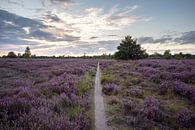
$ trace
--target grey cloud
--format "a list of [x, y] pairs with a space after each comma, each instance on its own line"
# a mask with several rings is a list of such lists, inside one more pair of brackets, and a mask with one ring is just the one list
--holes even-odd
[[142, 44], [147, 43], [165, 43], [173, 39], [169, 37], [164, 37], [157, 39], [152, 38], [154, 37], [141, 37], [139, 38], [138, 39], [138, 43]]
[[57, 2], [68, 3], [72, 3], [74, 1], [70, 0], [41, 0], [43, 6], [45, 6], [45, 2], [48, 1], [52, 2], [53, 3]]
[[64, 53], [65, 54], [69, 53], [67, 52], [72, 52], [74, 54], [84, 54], [84, 53], [88, 54], [92, 54], [97, 53], [99, 52], [99, 48], [105, 48], [105, 49], [109, 51], [107, 52], [114, 52], [116, 51], [116, 47], [119, 45], [120, 41], [116, 40], [112, 40], [108, 41], [100, 41], [96, 43], [94, 43], [82, 42], [82, 41], [77, 44], [75, 45], [77, 46], [71, 47], [73, 46], [63, 47], [60, 49], [58, 49], [58, 52], [62, 54]]
[[[95, 39], [100, 38], [96, 36], [92, 36], [92, 37], [89, 38], [91, 39]], [[118, 35], [114, 35], [110, 34], [112, 35], [105, 35], [109, 37], [114, 37]]]
[[181, 37], [175, 39], [174, 41], [179, 43], [182, 44], [195, 44], [195, 31], [191, 31], [183, 33]]
[[[72, 35], [65, 34], [59, 38], [58, 36], [49, 32], [43, 31], [52, 27], [50, 26], [45, 25], [40, 21], [28, 18], [25, 18], [8, 12], [3, 10], [0, 10], [0, 43], [2, 44], [20, 44], [20, 41], [22, 44], [26, 43], [24, 39], [36, 39], [50, 41], [75, 41], [80, 39], [80, 37], [70, 36]], [[55, 16], [51, 16], [53, 20], [58, 20]], [[25, 29], [25, 28], [29, 28], [29, 32], [27, 33]], [[53, 27], [54, 29], [56, 28], [54, 27]], [[15, 43], [14, 42], [15, 40]]]
[[142, 44], [147, 43], [153, 43], [154, 41], [153, 37], [142, 37], [138, 38], [138, 43]]
[[30, 48], [32, 49], [42, 49], [54, 47], [56, 45], [35, 45]]
[[140, 37], [137, 39], [139, 44], [150, 43], [161, 43], [161, 44], [170, 42], [174, 42], [182, 44], [195, 44], [195, 31], [191, 31], [187, 32], [181, 33], [183, 34], [179, 37], [175, 38], [174, 37], [173, 35], [165, 35], [158, 39], [156, 39], [152, 37]]
[[94, 37], [90, 37], [90, 39], [97, 39], [99, 37], [96, 36], [92, 36]]
[[49, 1], [56, 2], [54, 1], [59, 2], [65, 2], [69, 3], [73, 1], [71, 0], [51, 0]]
[[0, 0], [3, 2], [7, 2], [8, 4], [19, 5], [21, 3], [17, 1], [7, 0]]
[[115, 51], [117, 47], [120, 43], [122, 41], [118, 40], [110, 40], [108, 41], [100, 41], [98, 42], [98, 46], [106, 49], [110, 51]]
[[161, 37], [163, 38], [156, 39], [155, 38], [154, 43], [165, 43], [171, 40], [172, 40], [172, 38], [166, 37]]
[[47, 11], [47, 12], [43, 17], [43, 19], [50, 20], [48, 21], [55, 22], [62, 22], [62, 21], [57, 15], [52, 13], [51, 11]]
[[119, 35], [111, 34], [106, 36], [112, 36], [110, 37], [114, 36], [112, 37], [117, 36]]

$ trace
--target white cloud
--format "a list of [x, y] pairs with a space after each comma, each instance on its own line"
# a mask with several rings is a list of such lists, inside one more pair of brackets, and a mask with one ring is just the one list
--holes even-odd
[[195, 45], [193, 44], [186, 44], [170, 43], [165, 44], [155, 43], [148, 43], [150, 44], [146, 44], [140, 45], [145, 49], [146, 49], [149, 54], [151, 54], [155, 52], [162, 53], [166, 50], [171, 50], [171, 53], [177, 53], [181, 52], [186, 53], [190, 53], [195, 54]]
[[125, 8], [123, 12], [122, 12], [117, 15], [122, 16], [127, 15], [138, 8], [138, 6], [136, 5], [132, 6], [129, 6]]
[[23, 27], [23, 29], [26, 33], [27, 34], [31, 33], [30, 32], [30, 27]]
[[78, 14], [67, 12], [61, 12], [56, 10], [52, 12], [64, 21], [60, 25], [56, 23], [50, 25], [58, 26], [61, 28], [71, 28], [73, 31], [69, 34], [80, 37], [82, 41], [88, 41], [93, 40], [89, 38], [96, 36], [99, 37], [103, 35], [106, 35], [106, 31], [118, 30], [122, 30], [123, 28], [128, 27], [137, 22], [142, 21], [146, 21], [146, 20], [139, 16], [131, 16], [129, 13], [137, 9], [137, 5], [132, 6], [128, 7], [121, 11], [120, 10], [118, 6], [119, 5], [115, 5], [107, 12], [105, 12], [103, 8], [88, 8]]

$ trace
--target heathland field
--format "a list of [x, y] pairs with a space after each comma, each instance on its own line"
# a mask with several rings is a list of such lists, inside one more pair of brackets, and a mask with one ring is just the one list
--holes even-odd
[[[195, 129], [194, 123], [195, 121], [195, 60], [142, 60], [126, 61], [106, 60], [84, 59], [6, 59], [0, 59], [0, 129], [5, 130], [13, 130], [17, 129], [32, 130], [89, 130], [97, 128], [99, 118], [95, 110], [102, 109], [105, 113], [105, 119], [106, 129], [113, 130], [191, 130]], [[103, 96], [104, 110], [99, 106], [98, 101], [94, 103], [94, 99], [101, 99]], [[95, 91], [97, 86], [100, 87], [101, 92]], [[100, 72], [96, 73], [98, 65], [99, 61]], [[100, 85], [95, 85], [96, 81], [100, 81]], [[100, 95], [100, 98], [95, 97]], [[95, 78], [98, 74], [100, 76]]]

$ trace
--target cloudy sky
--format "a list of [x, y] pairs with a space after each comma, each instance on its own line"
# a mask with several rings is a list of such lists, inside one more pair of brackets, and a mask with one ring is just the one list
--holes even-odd
[[88, 55], [94, 55], [106, 53], [114, 53], [121, 40], [127, 35], [133, 36], [143, 48], [147, 50], [148, 53], [160, 52], [160, 53], [169, 48], [174, 53], [180, 52], [187, 53], [191, 53], [195, 54], [195, 0], [0, 0], [0, 55], [6, 54], [10, 51], [14, 51], [16, 53], [23, 53], [27, 45], [30, 46], [32, 54], [41, 55], [82, 55], [85, 53]]

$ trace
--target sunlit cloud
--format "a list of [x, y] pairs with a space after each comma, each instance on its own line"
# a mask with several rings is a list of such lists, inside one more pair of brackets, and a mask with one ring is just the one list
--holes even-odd
[[189, 44], [185, 45], [187, 44], [183, 45], [185, 44], [171, 43], [164, 44], [156, 43], [157, 44], [153, 43], [152, 44], [150, 43], [148, 44], [143, 44], [142, 47], [147, 50], [148, 53], [151, 54], [157, 52], [162, 54], [162, 52], [163, 54], [165, 50], [171, 50], [172, 55], [173, 54], [181, 52], [189, 53], [193, 53], [194, 55], [195, 51], [195, 45], [193, 44]]

